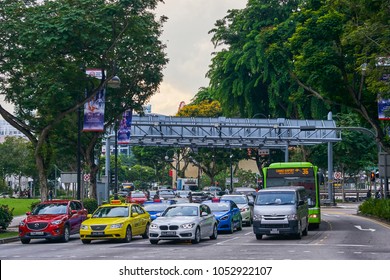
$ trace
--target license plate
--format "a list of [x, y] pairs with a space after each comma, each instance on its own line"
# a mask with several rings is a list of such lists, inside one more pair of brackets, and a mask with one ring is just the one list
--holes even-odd
[[279, 230], [277, 229], [273, 229], [269, 232], [272, 234], [279, 234]]
[[44, 234], [44, 232], [30, 232], [30, 235], [35, 236], [45, 235]]
[[174, 231], [162, 231], [161, 234], [163, 236], [172, 236], [176, 235], [176, 232]]
[[100, 236], [104, 235], [104, 232], [92, 232], [91, 235], [96, 236]]

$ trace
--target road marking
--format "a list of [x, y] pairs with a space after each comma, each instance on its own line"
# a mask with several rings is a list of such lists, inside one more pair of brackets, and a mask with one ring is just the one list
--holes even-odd
[[362, 228], [360, 225], [355, 225], [356, 228], [362, 231], [369, 231], [374, 232], [377, 230], [369, 228], [367, 229]]
[[235, 238], [228, 239], [221, 242], [216, 243], [216, 245], [220, 245], [224, 243], [229, 242], [236, 239], [239, 239], [239, 237], [233, 237]]

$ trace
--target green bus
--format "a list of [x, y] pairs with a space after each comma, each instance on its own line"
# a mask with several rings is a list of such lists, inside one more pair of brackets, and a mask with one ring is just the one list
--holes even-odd
[[263, 188], [286, 186], [303, 186], [307, 191], [308, 195], [309, 217], [309, 226], [314, 229], [319, 227], [321, 221], [320, 202], [320, 196], [318, 167], [308, 162], [281, 162], [277, 163], [273, 163], [263, 169]]

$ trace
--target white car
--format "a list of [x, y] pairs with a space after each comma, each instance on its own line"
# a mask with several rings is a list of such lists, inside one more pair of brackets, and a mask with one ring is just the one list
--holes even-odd
[[226, 200], [230, 200], [236, 203], [240, 210], [242, 218], [242, 222], [249, 226], [251, 226], [253, 222], [253, 209], [254, 203], [250, 201], [249, 200], [247, 196], [243, 194], [232, 194], [230, 195], [223, 195], [220, 199], [221, 201]]
[[180, 204], [173, 204], [166, 209], [161, 216], [155, 219], [151, 224], [149, 230], [149, 239], [151, 244], [156, 244], [161, 240], [190, 240], [193, 244], [197, 244], [204, 238], [217, 239], [217, 228], [218, 222], [207, 205], [195, 203], [184, 203]]

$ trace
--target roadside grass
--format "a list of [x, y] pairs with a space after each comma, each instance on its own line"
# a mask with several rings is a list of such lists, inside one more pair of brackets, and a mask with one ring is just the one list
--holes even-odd
[[[25, 198], [27, 199], [19, 198], [0, 198], [0, 205], [6, 205], [10, 208], [8, 209], [13, 209], [12, 213], [14, 217], [16, 216], [25, 215], [25, 213], [31, 210], [30, 208], [32, 203], [38, 202], [41, 200], [37, 199], [31, 199]], [[18, 231], [16, 230], [12, 230], [6, 229], [8, 230], [0, 230], [0, 239], [5, 238], [14, 237], [18, 236]]]
[[14, 237], [18, 236], [18, 231], [14, 231], [6, 230], [4, 231], [0, 230], [0, 239]]
[[16, 216], [25, 215], [25, 213], [31, 210], [30, 208], [31, 204], [35, 202], [40, 201], [40, 199], [16, 198], [0, 198], [0, 205], [8, 205], [9, 209], [13, 209], [13, 213], [12, 211], [13, 216]]

